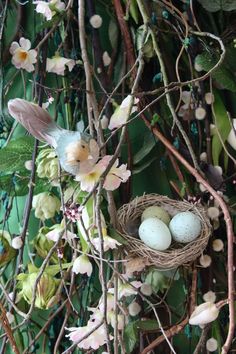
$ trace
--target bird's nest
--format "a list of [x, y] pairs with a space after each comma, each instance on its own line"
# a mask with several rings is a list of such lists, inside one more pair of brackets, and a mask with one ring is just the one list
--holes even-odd
[[[129, 255], [135, 257], [140, 257], [146, 260], [151, 265], [163, 270], [176, 268], [181, 265], [188, 265], [198, 257], [200, 256], [207, 245], [211, 232], [211, 225], [209, 220], [203, 207], [192, 204], [186, 201], [179, 201], [173, 200], [167, 197], [154, 194], [150, 194], [137, 197], [129, 203], [122, 206], [118, 211], [118, 229], [121, 234], [127, 241], [126, 249]], [[158, 251], [149, 247], [140, 240], [138, 236], [131, 236], [131, 225], [136, 223], [140, 218], [144, 210], [151, 206], [157, 206], [161, 207], [167, 211], [171, 217], [180, 212], [190, 211], [198, 216], [201, 221], [201, 233], [197, 239], [186, 244], [178, 243], [172, 240], [170, 248], [165, 251]]]

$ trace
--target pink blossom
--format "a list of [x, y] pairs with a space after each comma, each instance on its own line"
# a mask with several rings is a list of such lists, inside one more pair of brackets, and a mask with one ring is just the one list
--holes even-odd
[[66, 66], [68, 67], [69, 71], [73, 71], [72, 70], [76, 63], [73, 59], [70, 59], [62, 57], [56, 54], [53, 58], [47, 58], [46, 66], [46, 70], [47, 72], [56, 73], [57, 75], [61, 75], [63, 76], [65, 72]]

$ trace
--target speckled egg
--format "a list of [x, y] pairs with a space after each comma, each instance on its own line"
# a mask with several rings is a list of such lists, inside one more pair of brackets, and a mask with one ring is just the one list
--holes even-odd
[[173, 238], [176, 242], [185, 243], [186, 243], [190, 242], [194, 240], [200, 235], [201, 231], [201, 224], [200, 220], [198, 216], [191, 212], [187, 211], [188, 212], [182, 212], [175, 215], [170, 222], [169, 227], [170, 230]]
[[155, 217], [159, 219], [165, 223], [167, 225], [169, 225], [170, 221], [170, 217], [168, 213], [162, 208], [158, 206], [151, 206], [144, 210], [143, 214], [142, 212], [141, 220], [143, 221], [148, 218], [152, 218]]
[[171, 242], [171, 235], [170, 231], [164, 222], [155, 217], [153, 218], [149, 218], [144, 220], [141, 224], [139, 228], [139, 235], [141, 240], [148, 246], [154, 249], [159, 251], [163, 251], [165, 250], [170, 246]]

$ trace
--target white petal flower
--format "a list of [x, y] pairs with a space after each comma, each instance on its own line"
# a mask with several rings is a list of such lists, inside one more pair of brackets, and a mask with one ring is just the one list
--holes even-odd
[[[112, 130], [121, 126], [126, 123], [129, 117], [128, 115], [130, 108], [132, 97], [131, 95], [128, 95], [122, 102], [121, 104], [115, 111], [111, 117], [110, 122], [108, 127], [111, 131]], [[137, 106], [136, 106], [139, 101], [139, 99], [138, 98], [134, 98], [134, 104], [131, 110], [131, 114], [137, 111]]]
[[13, 237], [11, 244], [14, 249], [19, 249], [23, 246], [23, 242], [21, 237], [19, 236], [14, 238]]
[[51, 20], [54, 15], [58, 12], [60, 12], [64, 10], [65, 8], [65, 3], [59, 0], [52, 0], [48, 2], [42, 1], [34, 1], [33, 4], [36, 4], [36, 11], [37, 13], [41, 13], [46, 19], [47, 21]]
[[100, 28], [102, 25], [102, 21], [103, 23], [101, 16], [97, 14], [96, 14], [92, 16], [91, 17], [89, 21], [92, 27], [96, 29]]
[[212, 352], [216, 351], [218, 347], [218, 343], [216, 339], [212, 337], [213, 338], [208, 339], [206, 343], [206, 349], [210, 352]]
[[87, 273], [87, 274], [89, 277], [92, 273], [92, 265], [87, 256], [86, 255], [82, 255], [75, 259], [72, 269], [73, 272], [77, 274], [79, 273], [83, 274]]
[[211, 257], [210, 256], [205, 254], [206, 255], [202, 255], [199, 259], [199, 262], [202, 267], [205, 268], [209, 267], [211, 265], [212, 261]]
[[66, 65], [68, 68], [71, 72], [76, 63], [75, 60], [67, 58], [61, 57], [58, 55], [56, 55], [52, 58], [47, 58], [46, 67], [46, 71], [48, 72], [55, 73], [58, 75], [62, 75], [63, 77], [65, 73]]
[[210, 302], [205, 302], [200, 305], [196, 307], [189, 320], [189, 324], [194, 325], [204, 325], [213, 321], [217, 318], [219, 314], [219, 310], [214, 303]]
[[216, 300], [216, 296], [215, 292], [211, 291], [209, 291], [203, 295], [203, 300], [206, 302], [210, 302], [214, 303]]
[[220, 239], [215, 239], [213, 242], [212, 246], [214, 251], [217, 252], [219, 252], [223, 250], [224, 248], [224, 244], [222, 240]]
[[43, 192], [34, 196], [33, 199], [32, 206], [35, 210], [35, 216], [40, 219], [43, 220], [48, 219], [54, 217], [55, 213], [59, 212], [61, 204], [60, 200], [55, 196], [51, 195], [47, 192]]
[[[114, 249], [121, 245], [118, 241], [113, 238], [108, 236], [104, 236], [103, 239], [103, 244], [104, 252], [108, 251], [110, 249]], [[100, 238], [98, 237], [94, 238], [91, 241], [97, 251], [100, 251]]]
[[12, 55], [12, 64], [18, 69], [24, 69], [28, 72], [30, 72], [34, 71], [34, 65], [32, 64], [35, 64], [37, 60], [37, 51], [33, 49], [30, 50], [31, 46], [31, 42], [23, 37], [21, 37], [19, 41], [19, 45], [17, 42], [12, 42], [12, 43], [9, 50]]
[[141, 306], [136, 302], [135, 301], [131, 303], [128, 307], [128, 309], [130, 316], [134, 316], [138, 315], [141, 310]]
[[235, 151], [236, 149], [236, 132], [235, 134], [236, 128], [236, 119], [233, 119], [232, 122], [233, 126], [228, 136], [227, 141], [231, 146]]

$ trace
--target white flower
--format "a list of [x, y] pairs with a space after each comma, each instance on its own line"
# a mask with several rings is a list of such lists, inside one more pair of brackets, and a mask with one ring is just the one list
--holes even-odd
[[104, 66], [109, 66], [111, 62], [111, 58], [106, 50], [103, 54], [102, 58]]
[[73, 272], [77, 274], [79, 273], [83, 274], [87, 273], [88, 276], [90, 276], [92, 272], [92, 265], [87, 256], [85, 255], [80, 255], [82, 256], [77, 257], [74, 262], [72, 269]]
[[216, 339], [212, 337], [213, 338], [208, 339], [206, 343], [206, 348], [209, 352], [213, 352], [217, 350], [218, 346], [217, 340]]
[[54, 217], [55, 213], [59, 212], [61, 204], [60, 200], [55, 196], [51, 195], [47, 192], [43, 192], [43, 193], [38, 194], [33, 197], [32, 207], [35, 209], [35, 216], [40, 219], [43, 220], [48, 219]]
[[96, 14], [92, 16], [91, 17], [89, 21], [92, 27], [96, 29], [100, 28], [102, 24], [103, 21], [102, 20], [101, 16]]
[[61, 224], [58, 224], [52, 227], [52, 230], [50, 231], [45, 235], [47, 239], [48, 239], [54, 242], [57, 242], [60, 236], [61, 232], [63, 232], [63, 234], [62, 239], [66, 239], [66, 240], [70, 241], [76, 238], [77, 237], [76, 234], [73, 233], [68, 230], [63, 231], [65, 228], [64, 222], [62, 220]]
[[189, 320], [189, 324], [194, 325], [204, 325], [213, 321], [217, 318], [219, 314], [219, 310], [214, 303], [210, 302], [205, 302], [200, 305], [196, 307]]
[[34, 65], [32, 64], [35, 64], [37, 60], [37, 51], [33, 49], [29, 49], [31, 48], [31, 42], [27, 39], [21, 37], [19, 41], [19, 45], [17, 42], [12, 42], [10, 48], [10, 52], [12, 55], [12, 64], [18, 69], [24, 69], [28, 72], [30, 72], [34, 71]]
[[207, 209], [207, 213], [210, 219], [213, 220], [218, 219], [218, 218], [220, 214], [220, 212], [218, 208], [216, 207], [210, 207]]
[[210, 266], [212, 261], [211, 257], [208, 255], [202, 255], [199, 259], [199, 261], [200, 265], [204, 268], [206, 268]]
[[[104, 252], [108, 251], [110, 249], [114, 249], [121, 245], [118, 241], [113, 238], [106, 235], [104, 236], [103, 237], [103, 244]], [[94, 238], [91, 241], [97, 251], [100, 251], [100, 238], [98, 237]]]
[[233, 119], [232, 122], [233, 126], [228, 136], [227, 141], [231, 146], [235, 151], [236, 149], [236, 132], [235, 134], [236, 128], [236, 119]]
[[34, 1], [33, 4], [36, 4], [36, 11], [37, 13], [41, 13], [46, 19], [48, 21], [52, 19], [52, 17], [57, 13], [55, 12], [60, 12], [64, 10], [65, 8], [65, 4], [59, 0], [52, 0], [48, 2], [42, 1]]
[[150, 284], [144, 283], [143, 283], [140, 289], [140, 290], [143, 295], [150, 296], [152, 293], [152, 288]]
[[51, 58], [47, 58], [46, 66], [46, 70], [47, 72], [56, 73], [57, 75], [61, 75], [63, 76], [65, 72], [66, 66], [68, 67], [69, 71], [73, 71], [72, 70], [76, 63], [75, 60], [66, 58], [64, 57], [60, 57], [60, 56], [56, 54], [55, 56], [50, 59]]
[[[129, 117], [128, 114], [130, 110], [130, 108], [132, 97], [131, 95], [128, 95], [122, 102], [121, 104], [115, 111], [111, 117], [110, 122], [108, 127], [111, 131], [112, 130], [121, 126], [126, 123]], [[138, 98], [134, 98], [134, 104], [131, 110], [131, 114], [137, 111], [137, 106], [136, 106], [139, 101], [139, 99]]]
[[219, 252], [223, 250], [224, 248], [224, 244], [222, 240], [220, 239], [215, 239], [213, 242], [212, 246], [214, 251], [217, 252]]
[[205, 100], [208, 105], [211, 105], [214, 101], [214, 96], [211, 92], [207, 92], [205, 95]]
[[211, 291], [209, 291], [203, 295], [203, 300], [206, 302], [210, 302], [214, 303], [216, 300], [216, 296], [215, 292]]
[[202, 107], [197, 107], [195, 111], [195, 118], [198, 120], [203, 120], [205, 118], [206, 114], [206, 110]]
[[11, 246], [15, 249], [19, 249], [23, 246], [23, 242], [21, 237], [19, 236], [14, 238], [13, 237], [11, 244]]
[[135, 301], [131, 303], [128, 307], [128, 309], [130, 316], [134, 316], [138, 315], [141, 310], [141, 306], [136, 302]]

